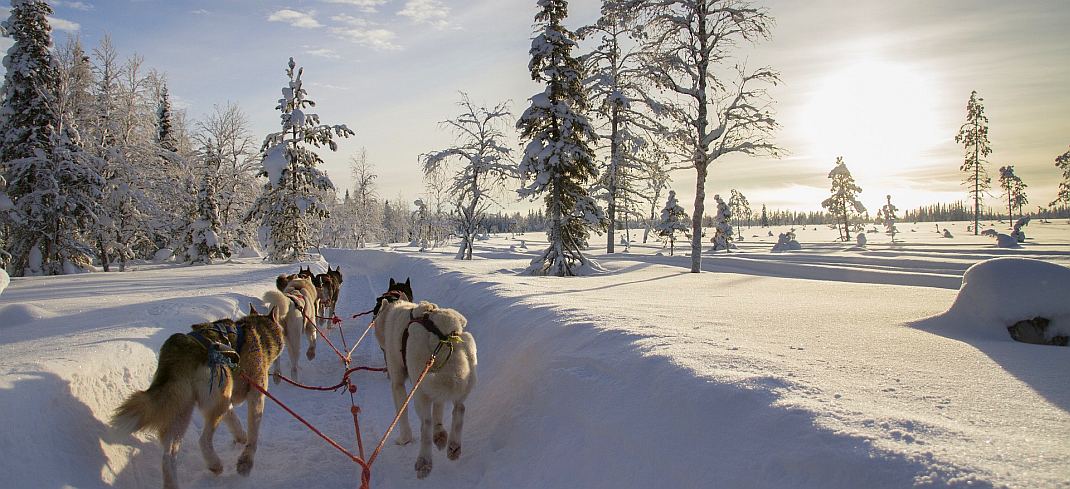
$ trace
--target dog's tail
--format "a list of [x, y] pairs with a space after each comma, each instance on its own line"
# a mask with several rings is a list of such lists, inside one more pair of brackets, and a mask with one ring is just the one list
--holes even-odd
[[194, 392], [189, 378], [190, 372], [180, 372], [182, 365], [170, 352], [176, 348], [176, 343], [187, 336], [182, 334], [176, 334], [167, 340], [161, 350], [159, 363], [151, 385], [147, 390], [134, 392], [114, 412], [111, 421], [113, 434], [125, 436], [143, 430], [149, 430], [161, 437], [179, 415], [188, 410], [194, 401]]
[[288, 314], [291, 306], [291, 301], [283, 293], [276, 290], [268, 290], [263, 297], [264, 302], [271, 308], [275, 309], [276, 319], [281, 325]]

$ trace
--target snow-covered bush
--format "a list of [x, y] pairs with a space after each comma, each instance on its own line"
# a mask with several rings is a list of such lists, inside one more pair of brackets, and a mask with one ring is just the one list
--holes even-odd
[[796, 239], [795, 233], [791, 231], [779, 234], [778, 242], [773, 247], [771, 251], [773, 252], [796, 251], [802, 248], [800, 244]]
[[1030, 221], [1030, 217], [1027, 216], [1019, 219], [1015, 222], [1011, 236], [1015, 238], [1017, 242], [1021, 243], [1026, 240], [1026, 236], [1022, 228], [1027, 225]]
[[670, 189], [667, 201], [661, 213], [661, 220], [654, 226], [659, 235], [666, 239], [670, 245], [670, 256], [674, 254], [674, 246], [677, 233], [686, 233], [689, 227], [689, 220], [687, 214], [677, 201], [675, 191]]
[[711, 240], [713, 243], [712, 251], [724, 250], [730, 253], [730, 249], [735, 247], [731, 242], [733, 239], [733, 229], [730, 221], [732, 214], [730, 208], [718, 194], [713, 196], [717, 206], [717, 210], [714, 216], [714, 221], [715, 235]]
[[857, 243], [857, 247], [864, 249], [866, 248], [867, 242], [867, 238], [865, 233], [859, 233], [856, 238]]

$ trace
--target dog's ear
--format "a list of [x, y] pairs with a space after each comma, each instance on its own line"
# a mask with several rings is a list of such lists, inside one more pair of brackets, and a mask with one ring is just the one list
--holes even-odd
[[253, 316], [258, 315], [258, 314], [253, 303], [249, 302], [249, 314], [247, 315]]
[[405, 283], [405, 285], [410, 285], [410, 279], [408, 276]]
[[277, 307], [273, 305], [270, 309], [267, 315], [268, 316], [272, 318], [276, 323], [280, 323], [280, 319], [278, 316], [277, 311]]
[[390, 278], [389, 282], [389, 286], [392, 287], [396, 285], [396, 283], [394, 279], [392, 278]]

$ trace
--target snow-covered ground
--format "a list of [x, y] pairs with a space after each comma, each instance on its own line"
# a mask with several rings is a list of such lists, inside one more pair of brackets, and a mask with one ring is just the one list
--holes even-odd
[[[1070, 224], [1033, 222], [1025, 231], [1031, 239], [1020, 249], [997, 249], [993, 238], [969, 236], [962, 222], [948, 225], [955, 238], [942, 238], [933, 223], [901, 223], [894, 245], [884, 233], [870, 233], [865, 251], [831, 241], [836, 232], [821, 226], [795, 229], [802, 251], [770, 253], [782, 228], [744, 228], [739, 253], [704, 257], [704, 274], [686, 274], [690, 261], [679, 245], [674, 258], [658, 245], [634, 245], [629, 253], [592, 253], [609, 272], [581, 279], [517, 276], [544, 241], [544, 235], [502, 236], [478, 243], [473, 262], [455, 261], [453, 248], [420, 253], [413, 248], [325, 251], [325, 258], [346, 275], [338, 312], [344, 316], [368, 309], [391, 277], [412, 279], [416, 297], [456, 308], [466, 315], [479, 346], [479, 381], [468, 404], [462, 457], [453, 463], [437, 451], [429, 479], [417, 481], [413, 469], [417, 447], [388, 445], [373, 470], [372, 487], [561, 487], [799, 487], [832, 488], [935, 486], [1070, 487], [1070, 349], [1011, 342], [998, 320], [950, 309], [966, 268], [989, 257], [1024, 257], [1070, 265]], [[275, 274], [298, 268], [249, 262], [203, 267], [145, 265], [137, 272], [15, 279], [0, 297], [0, 446], [5, 487], [152, 487], [160, 485], [160, 448], [149, 436], [105, 441], [108, 414], [131, 390], [146, 388], [155, 367], [155, 352], [166, 337], [199, 321], [237, 315], [272, 285]], [[238, 450], [224, 433], [215, 440], [227, 467], [219, 478], [208, 473], [195, 444], [201, 421], [196, 416], [180, 455], [179, 472], [185, 487], [357, 487], [357, 467], [269, 403], [254, 471], [246, 480], [233, 472]], [[275, 393], [336, 438], [352, 444], [348, 396], [272, 386]], [[372, 443], [389, 423], [393, 404], [383, 374], [358, 375], [365, 443]], [[337, 383], [342, 367], [325, 347], [301, 380], [323, 384]], [[380, 365], [382, 356], [372, 340], [357, 351], [356, 363]], [[1055, 275], [1051, 297], [1070, 297], [1070, 285]], [[1004, 300], [1037, 292], [1012, 283]], [[343, 326], [350, 339], [367, 323], [352, 321]], [[997, 288], [976, 293], [974, 300], [998, 299]], [[1053, 310], [1045, 314], [1070, 314], [1070, 301]], [[988, 302], [976, 310], [1006, 310]]]

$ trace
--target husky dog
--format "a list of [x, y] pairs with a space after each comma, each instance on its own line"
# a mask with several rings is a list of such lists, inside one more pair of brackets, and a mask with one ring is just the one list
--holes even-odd
[[320, 310], [322, 318], [328, 318], [320, 320], [320, 326], [334, 327], [329, 318], [333, 318], [335, 314], [335, 307], [338, 303], [338, 289], [340, 286], [339, 282], [335, 281], [335, 277], [329, 273], [322, 273], [312, 278], [312, 285], [316, 286], [316, 293], [320, 301]]
[[[415, 382], [434, 353], [437, 358], [416, 393], [413, 400], [420, 422], [420, 447], [415, 469], [418, 478], [425, 478], [432, 470], [431, 441], [440, 450], [448, 446], [447, 457], [454, 461], [460, 456], [465, 408], [464, 403], [476, 381], [477, 352], [473, 336], [463, 328], [467, 325], [466, 318], [455, 310], [441, 308], [429, 302], [422, 302], [408, 311], [408, 317], [390, 314], [393, 319], [406, 324], [401, 351], [388, 350], [388, 367], [401, 361], [411, 379]], [[443, 426], [443, 409], [446, 402], [453, 402], [451, 428], [448, 435]], [[403, 303], [397, 302], [395, 308]]]
[[[239, 374], [244, 374], [265, 387], [270, 365], [281, 353], [283, 332], [277, 320], [289, 310], [289, 301], [277, 291], [269, 291], [263, 299], [272, 307], [268, 315], [259, 315], [250, 304], [250, 314], [236, 321], [228, 319], [193, 326], [190, 334], [174, 334], [165, 341], [160, 350], [157, 369], [149, 389], [131, 394], [115, 411], [111, 423], [116, 432], [126, 434], [149, 429], [157, 435], [164, 450], [162, 460], [163, 488], [177, 488], [176, 461], [182, 439], [190, 421], [194, 406], [199, 407], [205, 420], [199, 445], [209, 470], [217, 475], [223, 472], [223, 464], [213, 448], [213, 435], [220, 421], [225, 421], [236, 442], [246, 445], [237, 461], [237, 472], [245, 477], [252, 470], [264, 405], [263, 395], [252, 388]], [[244, 401], [248, 403], [247, 436], [231, 407]], [[220, 355], [238, 360], [236, 367], [230, 369]]]
[[295, 274], [280, 274], [276, 279], [276, 288], [281, 292], [285, 290], [290, 281], [291, 281], [299, 277]]
[[[282, 292], [283, 296], [289, 300], [292, 305], [285, 314], [280, 314], [280, 321], [284, 328], [286, 345], [290, 362], [290, 375], [293, 380], [298, 380], [298, 365], [302, 331], [309, 342], [306, 354], [307, 360], [315, 359], [317, 334], [315, 321], [318, 314], [318, 302], [316, 289], [310, 280], [302, 278], [295, 278], [289, 281]], [[280, 362], [275, 363], [274, 374], [275, 383], [281, 382], [278, 376], [281, 372]]]
[[[373, 309], [373, 323], [379, 316], [383, 299], [390, 301], [402, 300], [408, 302], [414, 301], [410, 278], [407, 277], [406, 282], [402, 283], [390, 278], [387, 292], [378, 298], [376, 304]], [[386, 361], [386, 333], [384, 328], [376, 327], [374, 329], [375, 336]], [[391, 374], [388, 370], [387, 375], [392, 378]]]

